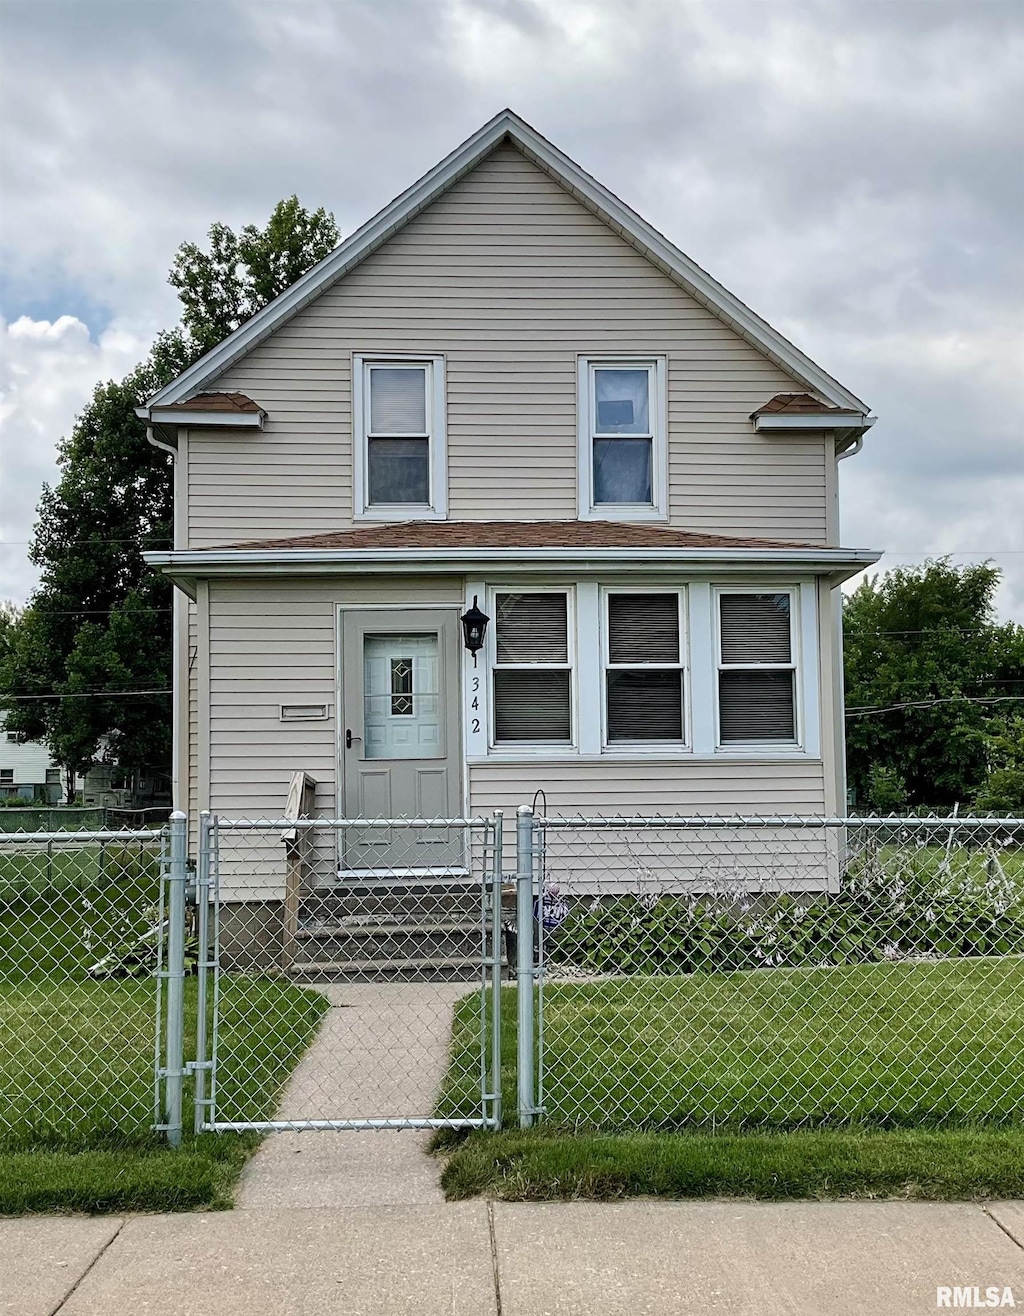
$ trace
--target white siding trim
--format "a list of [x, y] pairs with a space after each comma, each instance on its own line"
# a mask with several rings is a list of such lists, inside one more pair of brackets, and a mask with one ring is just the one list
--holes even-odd
[[[353, 519], [392, 522], [415, 520], [446, 519], [448, 479], [447, 461], [445, 360], [443, 355], [428, 356], [398, 352], [354, 354], [352, 368], [353, 465]], [[428, 438], [430, 501], [429, 506], [410, 504], [369, 505], [367, 484], [367, 414], [366, 381], [368, 367], [390, 363], [410, 365], [421, 364], [426, 366], [430, 427]]]
[[716, 639], [713, 613], [717, 603], [717, 597], [708, 582], [694, 582], [688, 586], [688, 652], [690, 660], [690, 717], [692, 752], [694, 756], [710, 757], [715, 755], [717, 746], [717, 668]]
[[577, 691], [578, 715], [578, 748], [580, 754], [600, 754], [602, 750], [603, 697], [602, 643], [600, 638], [603, 628], [600, 588], [596, 582], [587, 581], [576, 584], [577, 664], [575, 684]]
[[462, 660], [463, 740], [466, 761], [474, 757], [486, 758], [488, 749], [488, 728], [490, 724], [490, 678], [489, 651], [495, 624], [493, 607], [488, 607], [489, 600], [486, 582], [482, 580], [468, 580], [465, 587], [465, 611], [472, 607], [474, 596], [491, 618], [484, 646], [478, 653], [475, 667], [467, 653]]
[[[580, 520], [649, 521], [667, 521], [669, 500], [667, 375], [666, 356], [603, 355], [598, 353], [577, 356], [577, 466], [578, 516]], [[596, 505], [593, 500], [592, 407], [592, 370], [599, 366], [649, 367], [653, 386], [649, 402], [652, 421], [652, 505], [604, 504]]]

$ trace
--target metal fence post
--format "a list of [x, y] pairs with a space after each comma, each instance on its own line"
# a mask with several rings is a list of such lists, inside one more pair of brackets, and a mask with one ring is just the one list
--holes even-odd
[[517, 907], [516, 924], [517, 946], [517, 1082], [519, 1121], [521, 1129], [532, 1127], [536, 1110], [534, 1064], [534, 818], [531, 807], [524, 805], [517, 810]]
[[493, 1097], [490, 1114], [495, 1128], [500, 1130], [502, 1121], [501, 1019], [502, 971], [502, 911], [501, 906], [503, 871], [503, 813], [499, 810], [493, 814], [492, 835], [493, 849], [491, 879], [491, 1043], [491, 1073], [490, 1086]]
[[200, 818], [200, 834], [196, 889], [196, 929], [198, 946], [197, 975], [196, 1055], [191, 1068], [194, 1078], [194, 1131], [198, 1133], [206, 1122], [206, 1076], [209, 1065], [207, 1054], [208, 976], [211, 967], [210, 952], [211, 840], [212, 819], [209, 811], [202, 811]]
[[165, 1123], [168, 1142], [174, 1147], [180, 1146], [182, 1138], [182, 1095], [184, 1071], [184, 979], [187, 837], [187, 819], [184, 812], [176, 811], [170, 817], [170, 858], [168, 874], [167, 1009], [165, 1081]]

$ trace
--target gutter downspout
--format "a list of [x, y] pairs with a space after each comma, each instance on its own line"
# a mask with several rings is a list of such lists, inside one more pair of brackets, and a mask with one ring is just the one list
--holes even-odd
[[[181, 786], [181, 761], [179, 729], [182, 709], [182, 694], [178, 677], [178, 659], [181, 636], [181, 622], [179, 600], [179, 591], [175, 588], [172, 592], [172, 707], [171, 711], [172, 733], [171, 782], [173, 809], [178, 810], [187, 809], [187, 801], [182, 805]], [[173, 466], [177, 463], [178, 448], [155, 438], [153, 425], [147, 425], [147, 442], [157, 448], [170, 454]], [[174, 541], [177, 548], [177, 536], [175, 527]]]

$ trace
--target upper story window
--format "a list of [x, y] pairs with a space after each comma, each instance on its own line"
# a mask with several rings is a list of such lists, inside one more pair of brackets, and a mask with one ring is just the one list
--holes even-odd
[[444, 377], [443, 358], [373, 358], [356, 356], [354, 365], [355, 481], [355, 514], [360, 517], [393, 520], [446, 516], [446, 483]]
[[667, 516], [667, 463], [664, 358], [632, 359], [580, 358], [578, 387], [579, 441], [579, 514], [581, 518], [636, 520], [663, 519]]
[[670, 742], [680, 745], [685, 741], [682, 613], [680, 592], [611, 592], [606, 595], [607, 620], [605, 635], [606, 740], [610, 746], [632, 743]]
[[495, 597], [495, 662], [493, 674], [494, 740], [495, 745], [524, 743], [568, 745], [572, 740], [571, 675], [568, 596], [565, 590], [521, 593], [498, 593]]
[[796, 671], [791, 592], [745, 593], [728, 591], [719, 593], [719, 739], [722, 746], [767, 742], [796, 742]]

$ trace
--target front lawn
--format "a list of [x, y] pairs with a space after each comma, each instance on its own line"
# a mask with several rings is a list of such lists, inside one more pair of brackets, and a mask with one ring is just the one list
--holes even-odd
[[727, 1134], [570, 1134], [544, 1127], [534, 1130], [472, 1135], [455, 1149], [443, 1170], [442, 1185], [449, 1201], [485, 1194], [503, 1200], [614, 1200], [637, 1196], [779, 1200], [851, 1198], [943, 1201], [1024, 1198], [1024, 1134], [1022, 1130], [965, 1129], [876, 1131], [846, 1130]]
[[[545, 988], [545, 1116], [535, 1131], [510, 1131], [516, 1123], [516, 996], [513, 988], [502, 990], [502, 1090], [505, 1130], [500, 1134], [437, 1138], [452, 1153], [443, 1180], [452, 1198], [486, 1192], [511, 1198], [612, 1197], [635, 1194], [777, 1196], [891, 1195], [942, 1198], [1024, 1194], [1024, 959], [1005, 957], [662, 977], [627, 977], [580, 983], [549, 983]], [[479, 998], [475, 993], [457, 1008], [449, 1082], [438, 1106], [443, 1113], [467, 1095], [468, 1060], [476, 1045]]]
[[[151, 1130], [155, 992], [153, 981], [60, 982], [34, 981], [0, 987], [0, 1053], [4, 1060], [0, 1089], [0, 1214], [36, 1210], [163, 1210], [229, 1206], [232, 1183], [260, 1140], [250, 1135], [186, 1136], [183, 1148], [174, 1152]], [[223, 1099], [260, 1117], [271, 1116], [284, 1082], [314, 1035], [328, 1001], [320, 994], [279, 980], [224, 977], [224, 1009], [219, 1039]], [[186, 982], [186, 1056], [195, 1053], [196, 982]], [[185, 1121], [191, 1121], [192, 1085], [186, 1082]]]

